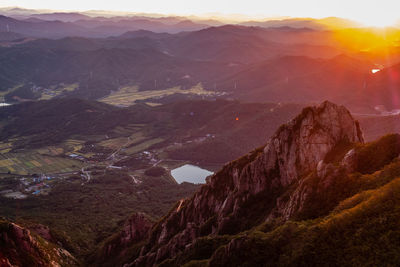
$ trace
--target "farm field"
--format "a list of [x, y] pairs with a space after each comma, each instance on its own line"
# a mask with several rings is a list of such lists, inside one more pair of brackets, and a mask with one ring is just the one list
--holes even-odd
[[138, 143], [138, 144], [127, 148], [123, 150], [124, 154], [129, 155], [130, 155], [146, 150], [152, 146], [159, 143], [163, 142], [165, 140], [162, 138], [153, 138], [155, 139], [151, 139]]
[[0, 154], [4, 154], [9, 152], [12, 148], [12, 142], [0, 142]]
[[38, 151], [37, 152], [42, 155], [56, 156], [63, 155], [64, 151], [65, 151], [62, 147], [52, 146], [46, 146], [48, 147], [44, 147], [36, 150]]
[[9, 89], [4, 91], [0, 91], [0, 102], [4, 102], [5, 98], [4, 100], [4, 96], [18, 89], [24, 85], [25, 84], [19, 84], [19, 85], [12, 87], [14, 88], [9, 88]]
[[108, 139], [103, 141], [99, 143], [99, 145], [113, 150], [116, 150], [125, 145], [128, 145], [130, 141], [125, 137], [120, 137], [118, 138]]
[[51, 86], [50, 89], [44, 89], [39, 100], [48, 100], [59, 95], [60, 95], [65, 92], [71, 92], [78, 88], [80, 84], [76, 83], [74, 84], [69, 84], [67, 85], [61, 84], [57, 86]]
[[68, 139], [62, 144], [66, 147], [67, 151], [76, 152], [80, 150], [85, 142], [84, 140], [72, 139]]
[[124, 87], [119, 90], [100, 100], [99, 101], [109, 104], [119, 106], [129, 106], [135, 104], [135, 101], [139, 100], [143, 100], [155, 98], [159, 98], [178, 93], [183, 94], [209, 95], [215, 94], [214, 92], [205, 90], [200, 83], [192, 88], [184, 90], [179, 87], [176, 87], [163, 90], [139, 91], [139, 87], [137, 86]]
[[110, 149], [116, 150], [122, 147], [128, 147], [134, 144], [141, 142], [147, 138], [140, 132], [136, 132], [128, 137], [121, 137], [104, 140], [99, 143], [99, 145]]
[[0, 173], [7, 173], [9, 172], [14, 174], [27, 175], [35, 173], [51, 173], [66, 172], [70, 172], [78, 170], [84, 166], [82, 162], [76, 160], [60, 157], [52, 157], [44, 155], [37, 153], [9, 153], [5, 154], [0, 154]]
[[113, 134], [115, 134], [119, 136], [124, 136], [126, 137], [131, 136], [131, 138], [134, 138], [134, 135], [139, 133], [138, 132], [147, 124], [130, 124], [124, 127], [118, 126], [114, 129], [113, 130]]
[[40, 148], [34, 151], [41, 155], [54, 156], [60, 156], [74, 154], [78, 153], [78, 151], [84, 146], [82, 145], [86, 142], [84, 140], [74, 139], [66, 139], [62, 144], [55, 146], [47, 146]]

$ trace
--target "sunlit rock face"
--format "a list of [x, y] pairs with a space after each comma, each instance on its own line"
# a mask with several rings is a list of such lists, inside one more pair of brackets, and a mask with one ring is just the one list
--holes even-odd
[[[256, 193], [265, 188], [265, 183], [272, 182], [277, 185], [287, 186], [297, 179], [301, 176], [315, 169], [319, 161], [323, 160], [326, 154], [341, 141], [346, 140], [350, 142], [364, 142], [362, 134], [359, 126], [346, 108], [327, 102], [325, 102], [318, 107], [312, 107], [304, 109], [300, 115], [287, 124], [282, 126], [270, 140], [264, 149], [264, 153], [256, 160], [249, 164], [247, 175], [251, 176], [251, 183], [243, 183], [243, 189]], [[276, 176], [267, 178], [261, 174], [272, 171], [276, 172]]]
[[[53, 243], [53, 244], [40, 237], [36, 234], [34, 234], [29, 230], [19, 225], [0, 219], [0, 266], [78, 266], [78, 262], [76, 260], [69, 252]], [[46, 229], [46, 227], [42, 227], [43, 233]]]
[[300, 115], [286, 124], [281, 126], [265, 146], [241, 158], [226, 165], [218, 172], [191, 198], [181, 203], [153, 228], [148, 245], [143, 248], [141, 256], [129, 266], [150, 266], [167, 258], [173, 257], [190, 246], [197, 237], [212, 234], [233, 234], [250, 228], [258, 223], [276, 218], [286, 220], [302, 211], [310, 196], [323, 192], [335, 183], [335, 178], [347, 168], [334, 168], [332, 164], [325, 164], [324, 159], [329, 152], [342, 142], [356, 143], [364, 141], [358, 122], [354, 120], [347, 109], [329, 102], [325, 102], [318, 106], [305, 108]]

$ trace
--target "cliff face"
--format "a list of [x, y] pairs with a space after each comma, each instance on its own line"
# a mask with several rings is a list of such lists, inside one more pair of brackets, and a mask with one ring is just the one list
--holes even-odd
[[148, 219], [144, 213], [137, 213], [133, 215], [132, 215], [127, 222], [126, 222], [122, 231], [120, 234], [120, 243], [125, 245], [140, 241], [146, 238], [148, 232], [152, 225], [152, 222]]
[[45, 240], [38, 236], [33, 234], [28, 230], [14, 223], [8, 222], [0, 219], [0, 265], [3, 266], [78, 266], [78, 263], [74, 257], [67, 251]]
[[220, 171], [210, 178], [204, 186], [191, 198], [180, 203], [152, 229], [149, 242], [142, 250], [141, 255], [131, 266], [149, 266], [175, 256], [180, 252], [193, 245], [196, 238], [207, 235], [232, 234], [245, 230], [260, 223], [278, 218], [282, 220], [287, 220], [302, 213], [308, 200], [316, 194], [323, 194], [324, 190], [332, 185], [338, 186], [334, 179], [347, 168], [331, 168], [332, 164], [325, 161], [330, 152], [336, 150], [343, 144], [359, 143], [364, 141], [359, 125], [345, 108], [325, 101], [320, 106], [305, 108], [301, 114], [287, 124], [280, 127], [272, 138], [268, 141], [267, 145], [227, 165]]
[[121, 231], [110, 238], [103, 244], [101, 246], [90, 259], [88, 264], [91, 266], [115, 266], [121, 265], [125, 261], [134, 258], [139, 255], [140, 249], [143, 244], [143, 241], [148, 237], [149, 231], [153, 224], [153, 222], [143, 213], [135, 213], [124, 224]]

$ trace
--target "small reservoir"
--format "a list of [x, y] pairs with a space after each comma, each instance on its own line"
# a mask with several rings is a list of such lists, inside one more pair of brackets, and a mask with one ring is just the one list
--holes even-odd
[[204, 184], [205, 182], [206, 177], [207, 177], [213, 174], [213, 172], [201, 168], [190, 164], [186, 164], [178, 168], [171, 170], [171, 174], [176, 181], [180, 184], [184, 182], [187, 182], [197, 184]]

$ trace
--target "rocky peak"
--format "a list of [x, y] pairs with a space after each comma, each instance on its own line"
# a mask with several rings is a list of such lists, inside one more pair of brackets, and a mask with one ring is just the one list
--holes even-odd
[[303, 175], [315, 169], [320, 161], [324, 159], [327, 153], [333, 149], [336, 145], [345, 140], [351, 143], [360, 142], [364, 142], [361, 130], [358, 122], [353, 119], [350, 113], [345, 107], [336, 105], [327, 101], [316, 107], [309, 107], [304, 109], [301, 114], [287, 124], [280, 127], [276, 133], [268, 143], [264, 150], [263, 161], [259, 162], [264, 164], [266, 168], [273, 169], [275, 164], [278, 164], [279, 172], [279, 182], [283, 185], [288, 185]]
[[231, 234], [245, 230], [261, 222], [278, 216], [285, 220], [289, 219], [303, 208], [307, 198], [312, 192], [305, 182], [313, 171], [317, 172], [317, 166], [322, 164], [327, 154], [343, 142], [355, 143], [364, 141], [358, 122], [354, 120], [347, 109], [329, 102], [325, 102], [318, 106], [305, 108], [299, 115], [288, 123], [280, 127], [265, 146], [237, 160], [226, 165], [218, 172], [191, 198], [181, 203], [159, 222], [153, 229], [149, 243], [142, 251], [142, 255], [131, 265], [136, 266], [150, 266], [167, 258], [172, 258], [192, 245], [197, 237], [206, 235]]
[[66, 250], [41, 238], [22, 226], [0, 219], [0, 266], [78, 266], [76, 259]]

